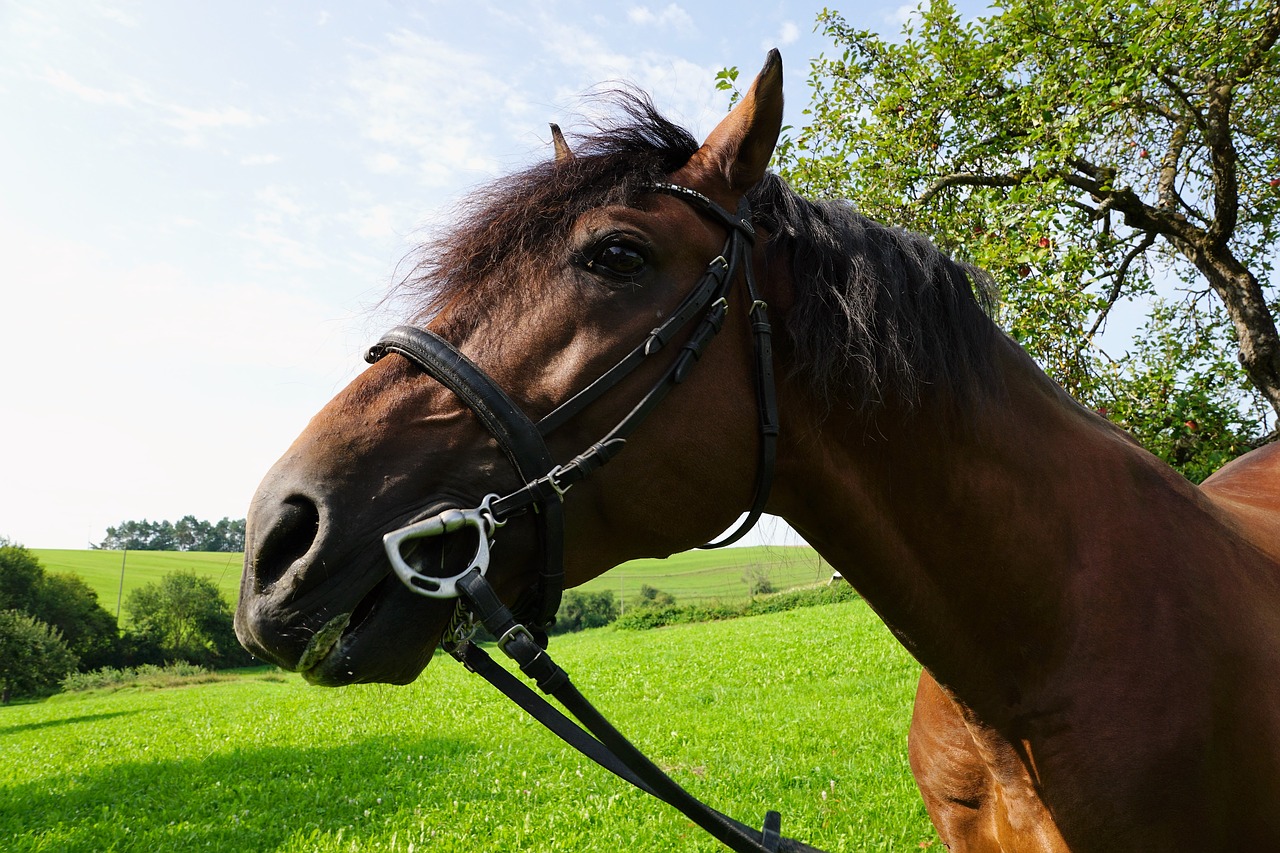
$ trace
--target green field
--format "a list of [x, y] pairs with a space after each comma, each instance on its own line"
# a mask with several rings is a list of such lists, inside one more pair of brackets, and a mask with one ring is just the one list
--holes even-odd
[[111, 613], [116, 613], [121, 590], [121, 578], [123, 569], [123, 601], [127, 601], [131, 590], [159, 580], [165, 575], [178, 571], [192, 571], [213, 579], [229, 602], [237, 601], [243, 555], [239, 553], [136, 551], [29, 549], [48, 572], [71, 572], [83, 578], [98, 595], [99, 603]]
[[[9, 851], [444, 851], [712, 851], [721, 849], [682, 816], [588, 764], [447, 658], [438, 658], [420, 680], [409, 687], [367, 686], [330, 690], [307, 687], [297, 676], [268, 674], [175, 689], [63, 695], [41, 703], [0, 708], [0, 848]], [[828, 851], [916, 850], [935, 840], [906, 766], [905, 736], [918, 669], [862, 601], [736, 620], [637, 632], [606, 628], [556, 639], [551, 650], [585, 693], [677, 780], [721, 810], [754, 824], [769, 807], [782, 811], [784, 832]]]
[[[628, 562], [581, 586], [587, 590], [612, 590], [623, 603], [635, 596], [643, 583], [673, 594], [680, 603], [702, 603], [714, 600], [735, 601], [748, 597], [748, 572], [766, 574], [778, 591], [830, 579], [830, 568], [811, 548], [764, 546], [681, 553], [666, 560], [648, 559]], [[122, 567], [124, 576], [123, 598], [126, 602], [130, 591], [178, 570], [190, 570], [214, 579], [229, 602], [236, 602], [243, 557], [239, 554], [193, 552], [109, 551], [30, 549], [46, 569], [53, 572], [71, 572], [80, 576], [98, 593], [99, 601], [109, 612], [115, 613], [120, 592]]]

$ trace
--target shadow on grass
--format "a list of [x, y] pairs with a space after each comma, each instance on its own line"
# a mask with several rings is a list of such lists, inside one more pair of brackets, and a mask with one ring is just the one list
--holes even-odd
[[136, 714], [136, 710], [97, 713], [43, 721], [5, 726], [0, 726], [0, 734], [15, 734], [21, 732], [36, 730], [72, 724], [95, 721]]
[[0, 802], [0, 844], [6, 850], [55, 850], [64, 851], [205, 849], [235, 851], [273, 850], [289, 842], [296, 849], [306, 849], [305, 840], [340, 831], [349, 840], [379, 833], [391, 817], [418, 809], [440, 781], [446, 783], [456, 761], [481, 749], [476, 744], [429, 738], [375, 738], [334, 746], [253, 749], [188, 760], [118, 763], [86, 771], [69, 770], [65, 774], [7, 788]]

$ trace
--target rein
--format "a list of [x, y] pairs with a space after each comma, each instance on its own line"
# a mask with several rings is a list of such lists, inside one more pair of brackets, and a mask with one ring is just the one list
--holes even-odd
[[[728, 312], [728, 292], [740, 272], [752, 303], [749, 310], [754, 338], [760, 437], [754, 499], [743, 523], [722, 539], [699, 547], [716, 549], [736, 542], [759, 521], [772, 485], [779, 428], [768, 307], [760, 296], [750, 258], [755, 235], [745, 198], [734, 215], [698, 191], [662, 182], [647, 189], [679, 198], [728, 229], [725, 246], [671, 316], [606, 372], [535, 424], [482, 369], [437, 334], [410, 326], [395, 327], [367, 351], [370, 364], [393, 352], [402, 355], [457, 395], [491, 433], [524, 486], [504, 495], [488, 494], [475, 509], [449, 509], [385, 534], [383, 543], [394, 571], [410, 590], [431, 598], [458, 598], [458, 605], [441, 645], [470, 670], [476, 672], [576, 750], [638, 788], [675, 807], [731, 849], [743, 853], [821, 853], [814, 848], [780, 836], [780, 813], [768, 811], [762, 830], [756, 831], [707, 806], [681, 787], [623, 737], [573, 685], [565, 672], [547, 655], [545, 627], [553, 623], [563, 590], [563, 497], [570, 488], [615, 457], [638, 427], [676, 385], [684, 380], [711, 339], [722, 329]], [[555, 463], [544, 438], [586, 408], [668, 344], [689, 323], [702, 317], [663, 376], [610, 432], [566, 464]], [[536, 514], [543, 560], [537, 580], [511, 611], [504, 606], [486, 579], [493, 534], [510, 519], [533, 510]], [[409, 563], [417, 540], [458, 532], [474, 528], [478, 542], [474, 556], [464, 570], [446, 577], [428, 575]], [[498, 639], [498, 645], [543, 692], [554, 697], [586, 728], [581, 728], [501, 667], [471, 640], [477, 621]]]

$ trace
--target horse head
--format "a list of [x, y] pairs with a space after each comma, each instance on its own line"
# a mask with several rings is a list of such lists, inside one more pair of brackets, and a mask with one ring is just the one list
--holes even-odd
[[[781, 127], [782, 63], [774, 51], [750, 90], [701, 145], [638, 100], [630, 104], [632, 123], [588, 139], [574, 152], [555, 128], [556, 156], [475, 195], [452, 228], [428, 249], [411, 278], [419, 300], [415, 317], [372, 349], [370, 366], [320, 411], [263, 480], [251, 504], [236, 632], [247, 649], [319, 684], [412, 681], [428, 663], [455, 608], [452, 598], [416, 595], [394, 570], [431, 592], [473, 564], [492, 536], [492, 553], [484, 555], [486, 579], [503, 601], [545, 623], [563, 586], [574, 586], [630, 558], [667, 555], [708, 541], [752, 502], [761, 437], [752, 322], [776, 296], [766, 275], [754, 292], [763, 254], [737, 210], [746, 193], [762, 179]], [[641, 424], [634, 414], [658, 388], [659, 414]], [[551, 461], [550, 470], [528, 470], [539, 458]]]

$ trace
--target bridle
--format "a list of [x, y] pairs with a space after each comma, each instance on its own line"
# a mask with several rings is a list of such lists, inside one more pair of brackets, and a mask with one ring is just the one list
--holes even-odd
[[[778, 428], [770, 329], [766, 303], [760, 298], [750, 257], [755, 234], [745, 198], [735, 216], [697, 190], [662, 182], [646, 189], [680, 198], [727, 228], [728, 235], [721, 254], [711, 261], [695, 286], [668, 318], [611, 368], [535, 424], [491, 377], [450, 343], [431, 331], [403, 325], [392, 329], [367, 351], [366, 360], [372, 364], [392, 352], [403, 355], [458, 396], [490, 432], [524, 486], [504, 495], [489, 494], [473, 509], [449, 509], [387, 533], [383, 540], [392, 566], [402, 581], [415, 592], [433, 598], [457, 598], [457, 581], [470, 570], [488, 571], [488, 547], [496, 530], [511, 518], [533, 509], [537, 515], [542, 558], [537, 580], [515, 610], [536, 631], [553, 623], [563, 587], [563, 497], [570, 488], [615, 457], [640, 425], [674, 387], [685, 379], [708, 343], [722, 329], [728, 310], [728, 291], [740, 271], [752, 303], [749, 313], [755, 338], [756, 383], [760, 417], [760, 440], [754, 500], [746, 518], [734, 532], [702, 548], [719, 548], [736, 542], [759, 521], [772, 485]], [[557, 465], [544, 440], [668, 345], [685, 326], [698, 317], [702, 318], [667, 370], [631, 411], [609, 433], [567, 463]], [[447, 578], [425, 574], [405, 561], [403, 549], [414, 540], [448, 534], [470, 527], [478, 533], [479, 546], [467, 568]]]
[[[481, 368], [436, 333], [409, 326], [395, 327], [369, 349], [365, 359], [372, 364], [392, 352], [402, 355], [458, 396], [491, 434], [524, 486], [503, 495], [491, 492], [473, 509], [447, 509], [385, 534], [383, 543], [394, 571], [409, 589], [427, 597], [459, 600], [441, 645], [585, 756], [644, 791], [676, 807], [728, 847], [740, 853], [821, 852], [779, 834], [780, 815], [767, 811], [763, 829], [757, 831], [726, 816], [693, 797], [636, 749], [589, 703], [548, 655], [545, 629], [553, 622], [563, 591], [564, 493], [616, 456], [627, 440], [674, 387], [683, 381], [726, 320], [732, 284], [741, 273], [751, 306], [760, 437], [754, 498], [745, 519], [732, 533], [701, 548], [719, 548], [737, 542], [761, 517], [772, 486], [779, 428], [769, 319], [755, 279], [751, 256], [755, 233], [746, 199], [733, 214], [700, 192], [671, 183], [654, 183], [644, 189], [677, 197], [728, 229], [724, 247], [672, 315], [612, 367], [535, 424]], [[694, 319], [700, 319], [663, 375], [609, 433], [565, 464], [556, 463], [544, 439], [614, 387], [648, 359], [658, 354]], [[503, 605], [486, 579], [493, 536], [509, 519], [533, 511], [536, 515], [543, 561], [536, 581], [511, 610]], [[419, 540], [467, 530], [475, 530], [478, 545], [466, 568], [445, 578], [426, 574], [406, 561], [405, 550]], [[493, 661], [472, 639], [477, 621], [498, 639], [498, 645], [541, 690], [559, 700], [585, 727], [585, 731]]]

